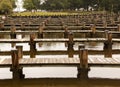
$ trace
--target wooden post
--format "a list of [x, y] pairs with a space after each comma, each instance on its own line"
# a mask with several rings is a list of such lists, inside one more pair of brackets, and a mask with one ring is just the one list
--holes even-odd
[[107, 28], [107, 23], [104, 19], [103, 21], [103, 27], [106, 28]]
[[43, 38], [43, 27], [41, 26], [39, 27], [38, 38]]
[[76, 19], [76, 25], [79, 26], [79, 19]]
[[16, 39], [16, 35], [15, 30], [16, 32], [16, 27], [13, 25], [11, 28], [11, 35], [10, 33], [11, 39]]
[[104, 43], [104, 56], [106, 57], [110, 57], [111, 59], [112, 55], [112, 33], [108, 32], [106, 36], [106, 41]]
[[12, 50], [11, 57], [12, 55], [12, 68], [19, 68], [19, 63], [18, 54], [18, 50]]
[[[21, 26], [21, 30], [24, 31], [25, 31], [25, 22], [22, 22]], [[22, 38], [26, 37], [25, 36], [25, 34], [22, 34]]]
[[[38, 38], [41, 39], [43, 38], [43, 30], [44, 30], [43, 26], [41, 26], [39, 27]], [[42, 45], [42, 43], [41, 42], [38, 43], [39, 45], [40, 48]]]
[[64, 29], [64, 38], [68, 38], [68, 33], [69, 35], [68, 29], [69, 28], [65, 26]]
[[120, 31], [120, 24], [116, 25], [118, 26], [118, 31]]
[[42, 26], [44, 29], [45, 25], [45, 22], [42, 22]]
[[13, 77], [13, 79], [23, 79], [25, 75], [24, 76], [22, 69], [24, 68], [20, 67], [19, 62], [18, 55], [18, 51], [17, 50], [13, 50], [11, 51], [12, 61], [12, 65], [10, 69], [10, 71], [14, 72], [12, 73]]
[[35, 34], [31, 34], [30, 37], [30, 44], [29, 42], [30, 48], [30, 58], [35, 58], [36, 54], [36, 44], [34, 40], [35, 38]]
[[1, 22], [0, 23], [0, 29], [4, 28], [4, 21], [3, 21]]
[[95, 35], [96, 30], [96, 26], [93, 24], [89, 25], [91, 26], [92, 34], [91, 32], [91, 37], [94, 37]]
[[79, 44], [78, 51], [79, 49], [79, 57], [80, 59], [81, 49], [83, 49], [84, 48], [85, 50], [85, 45], [83, 44]]
[[83, 28], [87, 27], [86, 26], [86, 23], [84, 21], [82, 24]]
[[23, 46], [16, 46], [16, 48], [18, 51], [18, 59], [24, 58], [23, 57]]
[[64, 26], [65, 24], [61, 19], [61, 26]]
[[77, 78], [83, 79], [87, 79], [88, 77], [88, 71], [90, 70], [88, 66], [88, 50], [84, 48], [83, 48], [79, 50], [80, 64], [77, 68], [78, 68], [78, 71]]
[[[16, 35], [15, 30], [16, 32], [16, 27], [13, 25], [11, 28], [11, 34], [10, 35], [11, 39], [16, 39]], [[16, 44], [15, 43], [11, 43], [11, 44], [13, 48]]]
[[74, 50], [73, 46], [74, 44], [73, 37], [73, 33], [70, 32], [68, 38], [69, 38], [68, 47], [68, 56], [69, 58], [73, 58], [74, 54]]
[[[63, 27], [64, 31], [64, 38], [68, 38], [69, 32], [68, 31], [68, 27], [64, 26], [66, 27]], [[66, 41], [65, 43], [65, 47], [69, 46], [68, 45]]]

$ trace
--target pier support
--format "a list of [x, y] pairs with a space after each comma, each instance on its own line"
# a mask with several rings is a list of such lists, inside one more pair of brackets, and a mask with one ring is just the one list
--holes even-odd
[[64, 38], [68, 38], [69, 32], [68, 31], [68, 27], [66, 25], [64, 28], [63, 26], [64, 32]]
[[107, 26], [107, 23], [105, 19], [103, 21], [103, 26], [106, 30]]
[[10, 33], [11, 39], [16, 39], [16, 35], [15, 30], [16, 32], [16, 27], [13, 25], [11, 28], [11, 35]]
[[105, 35], [106, 33], [106, 41], [104, 43], [104, 49], [103, 47], [104, 51], [104, 55], [105, 57], [109, 57], [112, 58], [112, 43], [113, 45], [112, 40], [112, 33], [111, 33], [108, 31], [106, 31]]
[[[16, 32], [16, 27], [14, 25], [11, 27], [11, 31], [10, 35], [11, 39], [16, 39], [16, 35], [15, 30]], [[15, 43], [11, 43], [11, 44], [13, 48], [16, 44]]]
[[74, 48], [73, 47], [74, 43], [73, 38], [73, 34], [74, 33], [70, 32], [68, 38], [69, 38], [68, 45], [68, 56], [69, 58], [73, 58], [74, 54]]
[[92, 31], [91, 36], [92, 37], [94, 37], [96, 32], [96, 26], [93, 24], [90, 25]]
[[16, 48], [18, 51], [18, 59], [24, 58], [23, 57], [23, 46], [16, 46]]
[[43, 27], [41, 26], [39, 27], [38, 38], [43, 38]]
[[120, 31], [120, 24], [116, 25], [118, 26], [118, 31]]
[[[80, 78], [80, 79], [88, 79], [88, 71], [90, 71], [90, 68], [88, 67], [88, 50], [84, 48], [79, 49], [79, 58], [80, 58], [80, 65], [77, 68], [78, 70], [77, 78]], [[79, 47], [80, 48], [80, 47]]]
[[[69, 32], [68, 31], [68, 27], [66, 26], [63, 27], [64, 31], [64, 37], [65, 39], [68, 38]], [[66, 41], [65, 43], [65, 47], [69, 46], [68, 45]]]
[[[41, 39], [43, 38], [43, 32], [44, 28], [45, 27], [41, 26], [39, 28], [38, 34], [38, 38]], [[40, 48], [42, 45], [42, 43], [41, 42], [38, 43], [39, 45]]]
[[12, 58], [12, 65], [10, 71], [12, 72], [13, 78], [14, 79], [24, 79], [25, 75], [23, 73], [23, 69], [22, 71], [23, 68], [19, 66], [18, 52], [18, 50], [12, 50], [11, 52], [12, 56], [11, 54]]
[[[21, 26], [21, 30], [24, 31], [25, 31], [25, 22], [22, 22]], [[26, 37], [25, 36], [25, 34], [22, 34], [22, 38]]]
[[30, 49], [30, 58], [35, 58], [36, 54], [36, 44], [34, 40], [35, 38], [35, 34], [31, 34], [30, 37], [30, 43], [29, 41]]
[[0, 24], [0, 29], [4, 28], [4, 21], [1, 21]]

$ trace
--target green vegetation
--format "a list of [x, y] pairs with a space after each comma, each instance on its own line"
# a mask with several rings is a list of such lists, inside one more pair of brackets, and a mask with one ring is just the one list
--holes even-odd
[[[73, 10], [81, 8], [84, 8], [84, 10], [88, 11], [89, 6], [91, 6], [94, 10], [99, 11], [104, 10], [108, 11], [119, 12], [120, 10], [120, 0], [45, 0], [45, 1], [41, 6], [40, 3], [41, 0], [24, 0], [24, 5], [26, 5], [26, 2], [28, 6], [32, 6], [31, 7], [31, 9], [28, 8], [28, 9], [27, 8], [27, 6], [25, 6], [24, 7], [28, 10], [35, 9], [40, 9], [38, 8], [51, 11], [59, 11], [63, 10], [61, 11], [69, 10]], [[35, 3], [36, 2], [38, 3]]]
[[[83, 8], [84, 11], [88, 11], [90, 10], [89, 7], [90, 6], [96, 11], [106, 11], [118, 13], [120, 10], [120, 0], [44, 0], [46, 1], [42, 4], [40, 4], [41, 2], [41, 0], [23, 0], [24, 3], [23, 6], [27, 11], [37, 10], [36, 11], [39, 9], [42, 10], [53, 11], [51, 12], [56, 11], [54, 12], [59, 11], [57, 12], [62, 11], [68, 12], [71, 11], [75, 11], [76, 9], [80, 10], [78, 9]], [[8, 14], [12, 13], [13, 9], [14, 8], [16, 7], [15, 2], [18, 0], [0, 0], [0, 14]]]
[[15, 2], [15, 0], [0, 0], [0, 14], [8, 14], [12, 13], [13, 8], [15, 8], [16, 7]]
[[[75, 10], [77, 7], [77, 9], [81, 8], [85, 8], [83, 9], [88, 10], [89, 6], [93, 7], [93, 9], [97, 10], [95, 11], [102, 10], [111, 11], [116, 12], [120, 11], [120, 7], [119, 9], [120, 5], [120, 0], [46, 0], [44, 4], [43, 5], [44, 9], [53, 10], [58, 10], [62, 9], [62, 10], [66, 9]], [[59, 3], [61, 4], [58, 4]]]
[[65, 11], [67, 12], [27, 12], [17, 13], [13, 13], [12, 16], [60, 16], [65, 15], [63, 16], [70, 15], [78, 15], [76, 14], [82, 15], [95, 14], [93, 13], [98, 14], [96, 13], [103, 14], [104, 12], [105, 11], [101, 11], [87, 12], [69, 12]]
[[35, 10], [40, 9], [40, 0], [24, 0], [24, 2], [23, 7], [29, 11], [33, 10], [34, 9]]

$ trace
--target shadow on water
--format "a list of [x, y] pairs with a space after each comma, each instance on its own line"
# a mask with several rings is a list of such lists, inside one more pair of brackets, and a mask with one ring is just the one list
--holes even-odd
[[0, 82], [0, 86], [3, 87], [119, 87], [119, 80], [102, 79], [90, 79], [86, 80], [80, 79], [64, 79], [66, 78], [62, 79], [51, 79], [45, 78], [43, 79], [34, 79], [18, 80], [1, 80]]

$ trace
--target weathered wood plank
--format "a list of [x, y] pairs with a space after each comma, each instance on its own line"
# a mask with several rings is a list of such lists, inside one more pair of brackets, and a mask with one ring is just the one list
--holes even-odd
[[[74, 42], [103, 42], [107, 40], [104, 38], [74, 38]], [[27, 43], [31, 40], [28, 39], [0, 39], [0, 43]], [[68, 39], [63, 39], [65, 38], [60, 39], [56, 38], [58, 39], [55, 38], [53, 39], [37, 39], [33, 40], [37, 43], [40, 42], [67, 42], [70, 40]], [[117, 38], [113, 38], [112, 41], [115, 42], [120, 42], [120, 41], [119, 37], [117, 40]]]
[[[22, 58], [24, 59], [20, 59], [20, 65], [24, 67], [29, 66], [33, 66], [48, 65], [65, 65], [69, 66], [70, 65], [75, 65], [73, 66], [79, 65], [79, 58], [33, 58], [35, 59], [27, 58]], [[107, 65], [112, 66], [120, 66], [120, 59], [118, 58], [89, 58], [89, 62], [88, 60], [89, 66], [109, 66]], [[0, 67], [5, 66], [3, 67], [8, 67], [9, 66], [10, 68], [11, 64], [11, 59], [2, 59], [2, 61], [0, 61]]]

